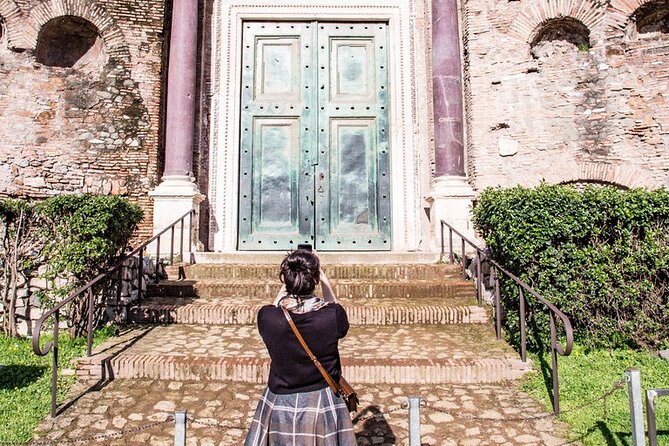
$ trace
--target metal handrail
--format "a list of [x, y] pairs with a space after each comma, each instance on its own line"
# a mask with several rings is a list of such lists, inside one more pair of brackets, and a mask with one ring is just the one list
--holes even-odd
[[[138, 273], [139, 277], [138, 290], [138, 303], [142, 300], [143, 260], [144, 252], [149, 244], [156, 241], [156, 254], [157, 262], [160, 258], [160, 237], [171, 229], [170, 265], [174, 264], [174, 227], [180, 223], [181, 229], [181, 250], [180, 254], [184, 262], [183, 241], [184, 220], [189, 217], [189, 227], [193, 229], [194, 210], [190, 210], [170, 225], [125, 255], [113, 266], [70, 294], [51, 309], [42, 315], [35, 325], [33, 339], [33, 352], [39, 356], [45, 356], [53, 349], [51, 392], [51, 418], [55, 417], [57, 413], [57, 399], [58, 342], [60, 315], [61, 309], [85, 293], [88, 299], [87, 332], [87, 356], [91, 357], [92, 353], [94, 310], [94, 300], [93, 287], [116, 273], [120, 282], [122, 269], [126, 261], [135, 255], [139, 255]], [[42, 350], [39, 343], [44, 323], [50, 316], [54, 316], [54, 334], [52, 342], [47, 342]], [[192, 231], [190, 229], [188, 247], [192, 249]], [[117, 294], [117, 302], [120, 295]]]
[[[449, 232], [449, 263], [455, 263], [455, 257], [453, 247], [453, 236], [454, 232], [461, 240], [461, 263], [462, 275], [466, 279], [466, 257], [465, 253], [466, 243], [477, 251], [476, 289], [478, 305], [482, 304], [482, 281], [483, 277], [481, 269], [482, 258], [490, 262], [493, 266], [492, 272], [495, 283], [495, 297], [494, 301], [496, 324], [496, 335], [498, 340], [502, 336], [500, 294], [500, 272], [517, 284], [519, 303], [519, 314], [521, 342], [521, 358], [523, 362], [527, 362], [526, 331], [526, 292], [533, 296], [549, 310], [551, 341], [552, 369], [553, 392], [552, 397], [554, 415], [559, 415], [559, 389], [557, 355], [567, 356], [571, 353], [573, 346], [573, 329], [569, 318], [553, 304], [542, 296], [522, 280], [507, 270], [494, 260], [481, 248], [445, 221], [441, 220], [441, 249], [440, 258], [443, 262], [445, 254], [445, 226]], [[564, 347], [557, 339], [556, 316], [562, 322], [565, 331], [566, 341]]]

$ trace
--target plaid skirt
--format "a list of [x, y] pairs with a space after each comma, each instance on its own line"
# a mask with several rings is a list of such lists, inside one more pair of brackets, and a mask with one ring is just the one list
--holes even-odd
[[330, 388], [327, 387], [321, 390], [310, 392], [290, 394], [274, 394], [267, 387], [259, 402], [244, 444], [246, 446], [357, 446], [356, 440], [349, 412], [343, 400], [335, 395]]

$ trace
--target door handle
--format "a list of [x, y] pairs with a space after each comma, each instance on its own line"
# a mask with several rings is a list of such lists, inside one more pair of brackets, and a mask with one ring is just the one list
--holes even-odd
[[325, 177], [324, 173], [321, 172], [318, 177], [318, 193], [324, 193], [324, 189], [323, 185], [325, 178]]

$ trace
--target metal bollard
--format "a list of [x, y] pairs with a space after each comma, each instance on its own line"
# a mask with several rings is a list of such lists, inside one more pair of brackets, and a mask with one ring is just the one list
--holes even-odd
[[175, 411], [175, 425], [174, 438], [175, 446], [186, 446], [186, 431], [187, 411]]
[[409, 404], [409, 446], [421, 446], [420, 437], [420, 402], [421, 398], [416, 396], [408, 396]]
[[657, 397], [669, 396], [669, 389], [650, 389], [646, 391], [646, 406], [647, 412], [648, 434], [649, 442], [650, 446], [658, 446], [657, 436], [656, 413], [654, 400]]
[[632, 369], [625, 371], [629, 378], [628, 383], [628, 391], [631, 420], [631, 431], [634, 446], [645, 446], [645, 439], [644, 420], [642, 404], [641, 379], [639, 370]]

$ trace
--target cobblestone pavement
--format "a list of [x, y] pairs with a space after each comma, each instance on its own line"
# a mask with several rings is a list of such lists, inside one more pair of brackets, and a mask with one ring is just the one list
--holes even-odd
[[[471, 324], [464, 329], [459, 325], [404, 325], [382, 326], [351, 326], [347, 337], [340, 341], [340, 354], [345, 358], [354, 353], [356, 359], [390, 358], [399, 359], [459, 359], [463, 358], [500, 357], [517, 358], [517, 353], [505, 342], [496, 340], [491, 326]], [[267, 358], [268, 354], [256, 327], [251, 325], [235, 326], [222, 326], [178, 324], [174, 325], [152, 327], [141, 340], [127, 349], [124, 353], [131, 354], [164, 355], [178, 356], [191, 355]]]
[[[129, 445], [172, 445], [174, 428], [170, 417], [174, 410], [187, 410], [192, 420], [188, 425], [187, 445], [241, 445], [263, 385], [216, 382], [174, 382], [155, 380], [115, 380], [98, 390], [87, 390], [81, 387], [73, 389], [73, 404], [54, 420], [46, 419], [39, 427], [35, 438], [43, 441], [50, 440], [57, 444], [64, 441], [77, 441], [82, 444]], [[390, 385], [355, 386], [361, 397], [360, 412], [353, 418], [359, 445], [408, 445], [408, 413], [405, 406], [407, 394], [421, 396], [428, 404], [421, 409], [421, 445], [460, 445], [465, 446], [488, 445], [540, 445], [555, 446], [567, 443], [560, 435], [564, 428], [551, 416], [546, 416], [539, 404], [518, 389], [515, 383], [500, 384], [403, 386]], [[145, 429], [141, 428], [153, 423], [159, 423]]]

